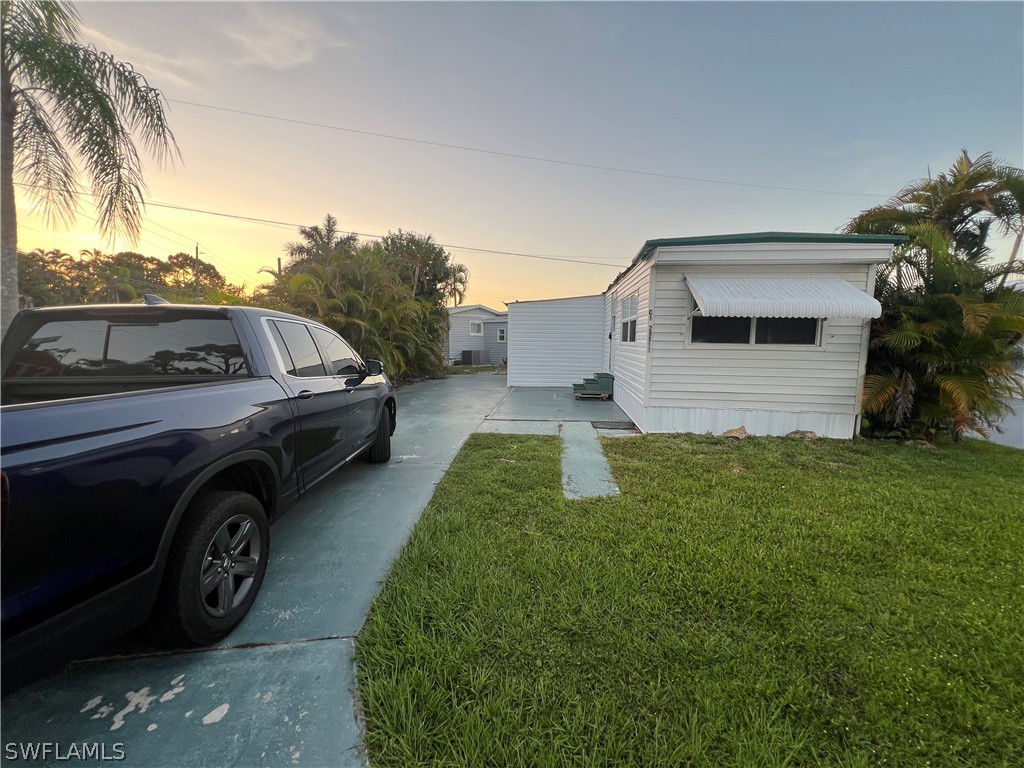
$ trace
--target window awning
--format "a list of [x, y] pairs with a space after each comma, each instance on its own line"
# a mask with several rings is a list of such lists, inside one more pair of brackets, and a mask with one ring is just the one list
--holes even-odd
[[817, 318], [851, 318], [864, 319], [879, 318], [882, 308], [877, 300], [838, 277], [751, 277], [718, 275], [714, 276], [687, 276], [687, 284], [703, 316], [712, 317]]

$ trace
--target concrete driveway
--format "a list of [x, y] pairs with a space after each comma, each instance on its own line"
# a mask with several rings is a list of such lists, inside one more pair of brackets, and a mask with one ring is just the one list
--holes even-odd
[[507, 395], [504, 375], [478, 374], [422, 383], [400, 390], [398, 423], [391, 464], [376, 466], [358, 462], [326, 480], [272, 528], [271, 561], [260, 596], [245, 621], [220, 647], [160, 654], [131, 637], [92, 659], [71, 664], [63, 673], [40, 680], [2, 700], [4, 759], [12, 765], [22, 759], [18, 752], [36, 750], [37, 764], [66, 765], [68, 755], [119, 757], [132, 766], [365, 766], [354, 709], [353, 642], [365, 620], [372, 598], [461, 445]]

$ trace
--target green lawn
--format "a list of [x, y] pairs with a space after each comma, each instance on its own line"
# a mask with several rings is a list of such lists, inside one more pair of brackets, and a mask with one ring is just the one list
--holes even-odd
[[503, 365], [479, 365], [475, 366], [469, 365], [462, 365], [454, 366], [455, 365], [445, 368], [445, 375], [470, 375], [485, 372], [495, 372], [504, 371], [506, 367]]
[[475, 434], [449, 470], [376, 601], [357, 648], [359, 689], [372, 765], [553, 766], [1024, 766], [1024, 453], [978, 442], [932, 449], [892, 443], [750, 439], [738, 442], [695, 436], [644, 436], [603, 442], [622, 494], [615, 498], [567, 502], [561, 495], [558, 438]]

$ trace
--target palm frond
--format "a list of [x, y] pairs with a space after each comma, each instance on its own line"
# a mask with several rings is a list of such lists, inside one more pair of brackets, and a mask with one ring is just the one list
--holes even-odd
[[14, 126], [14, 152], [16, 160], [15, 173], [25, 184], [27, 192], [43, 210], [51, 222], [69, 223], [74, 219], [76, 207], [76, 170], [73, 162], [64, 147], [46, 111], [34, 96], [27, 92], [21, 91], [13, 95], [17, 111]]

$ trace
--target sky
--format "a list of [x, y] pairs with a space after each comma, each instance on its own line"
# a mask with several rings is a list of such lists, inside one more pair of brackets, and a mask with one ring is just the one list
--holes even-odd
[[[141, 242], [101, 239], [87, 197], [73, 226], [53, 226], [19, 196], [19, 248], [133, 250], [155, 257], [199, 249], [231, 282], [255, 286], [297, 236], [296, 226], [316, 224], [332, 213], [343, 230], [378, 236], [397, 229], [431, 235], [471, 272], [467, 301], [504, 309], [503, 302], [602, 292], [647, 239], [762, 231], [833, 232], [867, 207], [882, 203], [906, 184], [949, 167], [962, 148], [1024, 168], [1024, 3], [427, 3], [317, 3], [79, 2], [83, 41], [133, 64], [164, 95], [181, 158], [165, 168], [148, 159], [144, 166], [149, 200]], [[182, 207], [280, 222], [269, 224], [185, 211]], [[995, 258], [1008, 257], [1010, 239], [996, 240]]]

